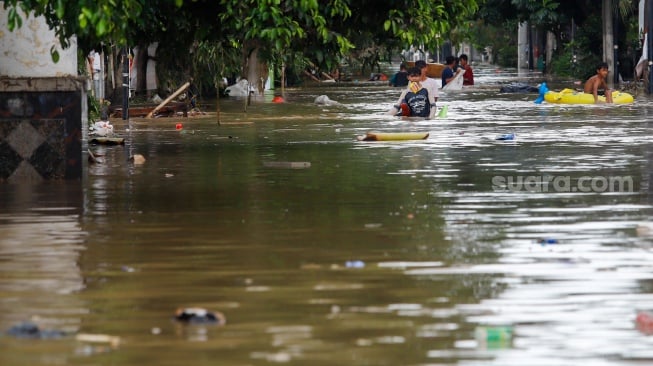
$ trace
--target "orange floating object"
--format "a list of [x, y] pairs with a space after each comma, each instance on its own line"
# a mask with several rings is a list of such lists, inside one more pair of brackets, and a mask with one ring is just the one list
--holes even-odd
[[176, 126], [176, 130], [181, 130], [183, 127], [181, 123], [177, 123]]
[[285, 101], [283, 97], [279, 96], [275, 96], [272, 100], [273, 103], [284, 103]]

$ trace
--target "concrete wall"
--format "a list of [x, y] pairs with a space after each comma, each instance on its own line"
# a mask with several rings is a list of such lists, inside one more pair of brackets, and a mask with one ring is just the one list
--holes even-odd
[[[56, 76], [77, 75], [77, 44], [76, 39], [71, 39], [69, 48], [63, 50], [60, 43], [56, 38], [54, 32], [50, 30], [43, 17], [26, 16], [22, 11], [18, 11], [23, 19], [23, 26], [10, 32], [7, 27], [7, 15], [8, 11], [3, 9], [4, 2], [0, 1], [0, 76], [19, 77], [23, 76], [34, 77], [49, 77]], [[54, 63], [50, 54], [52, 46], [59, 52], [60, 58], [59, 62]]]
[[[77, 46], [75, 40], [71, 40], [71, 46], [64, 50], [42, 17], [23, 16], [23, 27], [10, 32], [7, 27], [7, 11], [2, 8], [4, 4], [0, 1], [0, 182], [14, 182], [19, 183], [55, 179], [82, 179], [82, 128], [87, 118], [86, 88], [87, 78], [77, 77]], [[56, 64], [49, 52], [53, 46], [58, 50], [61, 59]]]
[[27, 181], [36, 182], [47, 179], [80, 179], [82, 175], [82, 119], [83, 101], [86, 97], [83, 85], [85, 79], [77, 77], [65, 78], [0, 78], [0, 182], [6, 181], [19, 183]]

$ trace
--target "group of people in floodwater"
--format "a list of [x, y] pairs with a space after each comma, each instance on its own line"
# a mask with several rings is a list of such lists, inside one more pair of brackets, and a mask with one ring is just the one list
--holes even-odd
[[[423, 60], [415, 61], [415, 66], [407, 69], [403, 62], [400, 66], [400, 70], [390, 79], [390, 85], [397, 87], [407, 87], [402, 93], [398, 101], [389, 112], [390, 114], [408, 117], [415, 117], [432, 118], [435, 114], [437, 110], [438, 90], [438, 85], [435, 79], [428, 77], [428, 64]], [[448, 56], [445, 60], [445, 67], [442, 72], [441, 81], [441, 87], [445, 86], [455, 78], [459, 73], [463, 73], [463, 85], [474, 85], [474, 77], [473, 70], [469, 64], [467, 54], [462, 54], [457, 58], [453, 56]]]
[[[406, 87], [396, 103], [388, 113], [392, 115], [407, 117], [433, 118], [437, 111], [438, 87], [436, 80], [427, 76], [428, 66], [424, 60], [415, 61], [415, 66], [407, 69], [406, 64], [402, 63], [399, 70], [390, 80], [390, 85], [397, 87]], [[469, 64], [467, 55], [461, 53], [460, 57], [448, 56], [445, 61], [446, 64], [441, 77], [441, 87], [445, 87], [450, 82], [460, 73], [463, 73], [463, 85], [474, 85], [474, 76], [472, 68]], [[607, 76], [609, 71], [607, 63], [603, 62], [596, 66], [596, 74], [590, 77], [584, 84], [584, 92], [593, 95], [595, 103], [599, 103], [598, 95], [605, 94], [606, 103], [613, 103], [612, 91], [607, 84]]]

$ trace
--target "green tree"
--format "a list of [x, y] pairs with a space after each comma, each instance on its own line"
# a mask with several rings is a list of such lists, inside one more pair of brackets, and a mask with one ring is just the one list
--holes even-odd
[[[503, 47], [506, 43], [502, 37], [496, 37], [488, 40], [487, 34], [497, 33], [493, 29], [502, 29], [510, 34], [516, 35], [515, 31], [519, 23], [526, 22], [542, 33], [551, 32], [556, 36], [557, 44], [557, 52], [553, 56], [553, 67], [556, 72], [568, 75], [578, 75], [580, 70], [589, 69], [593, 71], [596, 61], [602, 59], [602, 51], [603, 45], [601, 1], [591, 0], [487, 0], [481, 5], [477, 15], [477, 20], [484, 30], [469, 35], [475, 45], [482, 47], [488, 45], [496, 49]], [[613, 0], [613, 12], [621, 23], [618, 28], [632, 30], [633, 14], [637, 6], [638, 0]], [[628, 35], [622, 30], [618, 35], [621, 49], [627, 49], [637, 37], [631, 30]], [[481, 42], [493, 42], [485, 45]], [[512, 38], [510, 43], [517, 43]]]
[[188, 59], [199, 44], [213, 45], [216, 49], [231, 53], [239, 49], [241, 53], [239, 65], [233, 65], [233, 54], [224, 57], [224, 71], [240, 66], [247, 75], [248, 58], [257, 54], [262, 61], [286, 62], [300, 55], [306, 61], [310, 61], [319, 67], [330, 68], [355, 49], [367, 46], [377, 47], [388, 45], [392, 48], [413, 43], [433, 44], [437, 38], [473, 14], [478, 8], [477, 0], [395, 0], [380, 2], [369, 0], [217, 0], [125, 0], [118, 2], [111, 0], [81, 0], [75, 1], [53, 0], [6, 0], [3, 5], [9, 9], [9, 28], [21, 26], [22, 20], [15, 10], [18, 6], [27, 12], [43, 15], [65, 46], [71, 36], [76, 35], [80, 48], [87, 49], [99, 44], [122, 46], [144, 45], [158, 40], [161, 54], [177, 55], [173, 69], [181, 69], [183, 73], [195, 72]]

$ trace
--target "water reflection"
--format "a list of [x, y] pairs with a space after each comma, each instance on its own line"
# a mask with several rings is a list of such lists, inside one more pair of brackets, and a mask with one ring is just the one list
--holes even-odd
[[[510, 72], [478, 68], [479, 86], [442, 96], [438, 104], [449, 108], [447, 118], [425, 121], [402, 121], [384, 114], [398, 93], [384, 85], [360, 82], [360, 86], [323, 85], [287, 90], [287, 105], [256, 102], [244, 114], [242, 101], [223, 101], [220, 126], [214, 118], [131, 120], [128, 147], [89, 146], [105, 162], [87, 167], [78, 212], [58, 209], [23, 227], [22, 241], [36, 242], [63, 257], [54, 270], [43, 274], [21, 271], [21, 256], [12, 253], [11, 239], [0, 239], [8, 262], [14, 263], [12, 286], [2, 290], [7, 299], [20, 297], [26, 308], [44, 309], [38, 297], [52, 293], [65, 297], [67, 311], [84, 311], [79, 331], [116, 335], [127, 341], [111, 354], [120, 356], [122, 365], [165, 364], [215, 365], [216, 359], [231, 365], [287, 364], [496, 365], [642, 364], [652, 360], [650, 339], [636, 329], [634, 321], [638, 309], [653, 309], [650, 262], [651, 245], [650, 158], [650, 100], [641, 97], [631, 106], [558, 106], [533, 104], [534, 96], [496, 93], [499, 83], [522, 79], [536, 84], [539, 74], [525, 80]], [[631, 177], [633, 184], [623, 191], [557, 191], [543, 183], [509, 189], [496, 183], [495, 177], [568, 178], [572, 189], [582, 177]], [[171, 319], [177, 307], [200, 307], [225, 313], [226, 327], [180, 325]], [[355, 137], [369, 131], [429, 131], [428, 140], [397, 142], [359, 142]], [[13, 230], [25, 207], [41, 206], [39, 199], [3, 207], [1, 230]], [[53, 277], [60, 285], [34, 288], [32, 296], [18, 296], [27, 282], [47, 284]], [[341, 104], [317, 107], [313, 101], [322, 94]], [[43, 234], [44, 219], [67, 223]], [[144, 154], [147, 163], [136, 166], [127, 160], [134, 153]], [[70, 344], [56, 346], [57, 354], [70, 355]], [[516, 133], [514, 141], [495, 140], [503, 133]], [[51, 238], [56, 236], [68, 249], [60, 251]], [[23, 257], [41, 262], [45, 260], [25, 251]], [[116, 131], [126, 131], [126, 126], [115, 120]], [[68, 364], [85, 364], [86, 360], [71, 358]], [[44, 195], [42, 187], [27, 196]], [[67, 319], [61, 312], [52, 317]]]
[[[80, 271], [79, 258], [87, 237], [80, 224], [81, 206], [81, 188], [78, 183], [63, 183], [45, 184], [40, 186], [24, 185], [0, 185], [0, 194], [3, 204], [0, 210], [0, 304], [0, 329], [3, 333], [11, 327], [26, 322], [33, 323], [46, 333], [57, 331], [73, 334], [80, 329], [82, 318], [89, 312], [86, 303], [76, 295], [84, 289], [84, 279]], [[57, 364], [66, 363], [71, 354], [65, 350], [53, 350], [42, 344], [30, 349], [27, 340], [12, 345], [8, 339], [1, 340], [3, 350], [2, 365], [33, 364]], [[13, 352], [7, 352], [7, 347], [12, 347]]]

